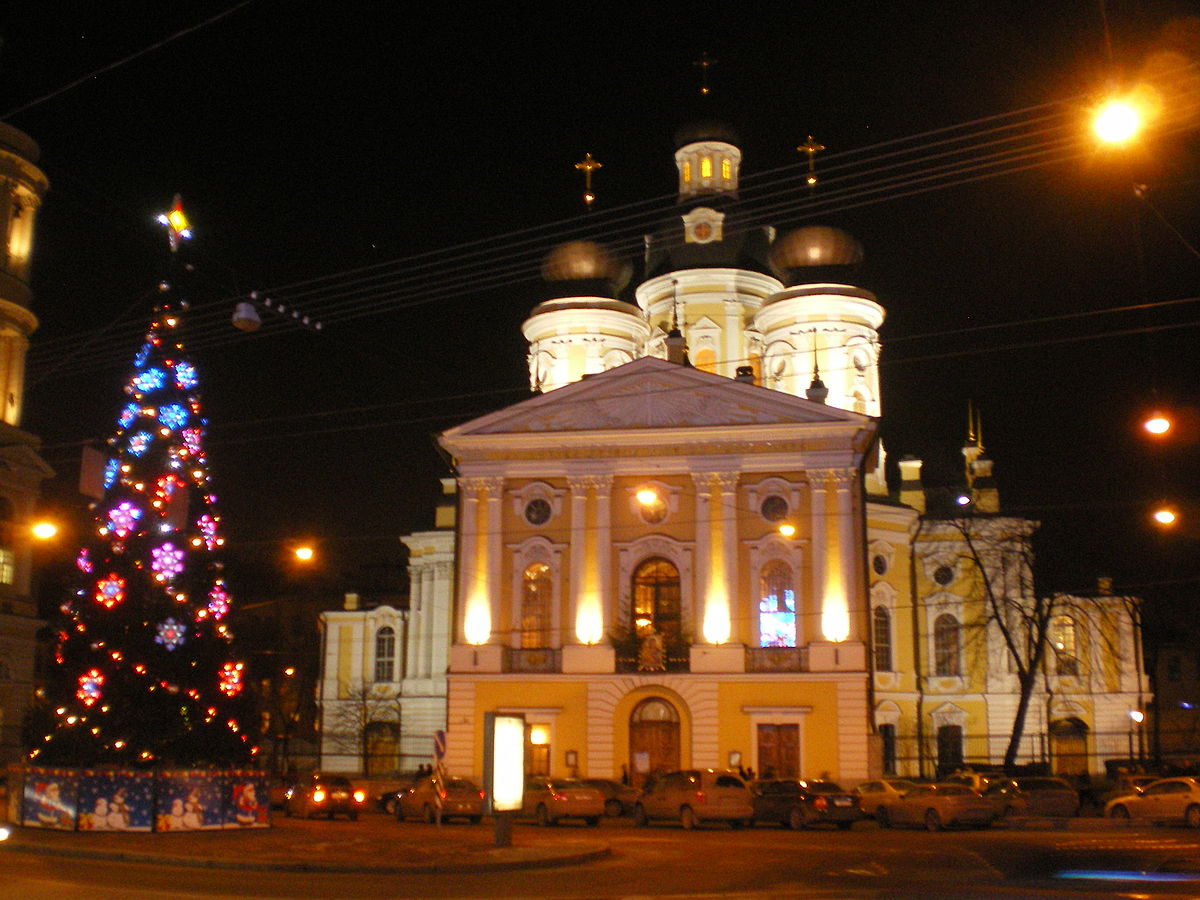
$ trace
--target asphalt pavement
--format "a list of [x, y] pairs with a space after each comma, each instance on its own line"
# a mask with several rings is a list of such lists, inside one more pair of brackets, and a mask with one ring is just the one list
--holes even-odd
[[464, 873], [552, 867], [584, 863], [610, 855], [610, 846], [592, 829], [580, 829], [578, 838], [548, 842], [536, 839], [540, 830], [522, 826], [513, 829], [512, 846], [497, 847], [494, 827], [453, 824], [434, 826], [415, 823], [398, 823], [383, 814], [364, 814], [359, 821], [297, 820], [273, 813], [271, 828], [163, 833], [131, 832], [71, 832], [13, 826], [0, 848], [72, 858], [100, 859], [176, 866], [260, 871], [390, 873]]

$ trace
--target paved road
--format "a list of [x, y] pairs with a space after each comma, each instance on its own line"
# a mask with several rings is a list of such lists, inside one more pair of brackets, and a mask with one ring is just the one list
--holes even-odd
[[[1200, 897], [1200, 881], [1136, 884], [1059, 881], [1051, 877], [1061, 870], [1101, 867], [1139, 870], [1200, 868], [1200, 835], [1183, 829], [1111, 827], [1103, 822], [1073, 823], [1073, 830], [1000, 830], [931, 834], [915, 831], [882, 831], [864, 822], [852, 831], [816, 830], [797, 833], [766, 826], [738, 832], [719, 826], [688, 832], [666, 826], [637, 829], [625, 820], [605, 820], [599, 828], [516, 826], [511, 854], [495, 856], [490, 826], [448, 825], [440, 829], [371, 815], [358, 822], [280, 820], [272, 831], [144, 836], [122, 846], [128, 835], [19, 835], [0, 846], [0, 900], [80, 897], [128, 900], [262, 898], [489, 898], [555, 900], [651, 898], [694, 898], [923, 897], [1115, 896], [1135, 888], [1140, 895]], [[522, 854], [535, 861], [592, 852], [599, 846], [612, 854], [561, 867], [513, 871], [479, 871], [480, 860]], [[62, 854], [131, 852], [154, 854], [154, 858], [127, 861]], [[415, 860], [439, 860], [439, 873], [405, 867]], [[321, 871], [296, 871], [306, 861]]]

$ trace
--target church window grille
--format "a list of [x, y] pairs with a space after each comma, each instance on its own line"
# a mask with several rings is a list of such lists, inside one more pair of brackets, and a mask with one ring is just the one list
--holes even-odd
[[761, 647], [796, 647], [796, 606], [791, 567], [782, 561], [772, 560], [763, 567], [760, 577], [759, 624], [759, 643]]
[[545, 648], [551, 646], [551, 619], [552, 581], [550, 567], [543, 563], [534, 563], [526, 568], [523, 578], [523, 593], [521, 615], [521, 646], [525, 649]]
[[953, 615], [946, 613], [937, 617], [934, 624], [934, 675], [945, 677], [956, 677], [961, 675], [961, 659], [959, 639], [960, 626], [958, 621]]
[[396, 640], [394, 629], [385, 625], [376, 632], [375, 649], [375, 682], [390, 682], [394, 680], [395, 666]]

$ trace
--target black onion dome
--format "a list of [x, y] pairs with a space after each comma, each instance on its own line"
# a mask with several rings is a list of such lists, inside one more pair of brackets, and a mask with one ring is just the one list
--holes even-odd
[[631, 267], [598, 243], [587, 241], [571, 241], [557, 246], [547, 255], [542, 264], [541, 273], [546, 284], [549, 297], [584, 296], [595, 296], [615, 298], [628, 282], [631, 276]]
[[[768, 260], [770, 245], [768, 229], [755, 221], [744, 204], [726, 195], [705, 195], [678, 206], [676, 214], [662, 221], [649, 237], [646, 258], [645, 278], [650, 278], [673, 271], [698, 268], [736, 268], [772, 275]], [[683, 216], [699, 207], [709, 208], [725, 214], [721, 239], [705, 243], [686, 243]]]
[[769, 255], [770, 268], [788, 285], [844, 280], [863, 263], [865, 256], [861, 243], [846, 231], [835, 227], [823, 225], [808, 225], [789, 231], [775, 241]]
[[674, 146], [678, 149], [692, 143], [704, 141], [719, 141], [740, 147], [740, 140], [735, 130], [728, 123], [713, 119], [708, 119], [686, 123], [677, 129], [674, 136]]

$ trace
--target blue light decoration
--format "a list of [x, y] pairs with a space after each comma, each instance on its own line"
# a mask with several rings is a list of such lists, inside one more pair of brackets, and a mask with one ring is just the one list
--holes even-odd
[[123, 408], [118, 418], [118, 422], [121, 428], [128, 428], [136, 419], [140, 412], [140, 406], [135, 403], [130, 403]]
[[155, 642], [165, 647], [168, 651], [172, 651], [184, 643], [188, 627], [172, 618], [168, 618], [157, 625], [157, 634], [155, 638]]
[[187, 422], [188, 416], [188, 412], [187, 408], [180, 404], [168, 404], [159, 408], [158, 415], [159, 421], [165, 426], [173, 430], [179, 428]]
[[120, 471], [120, 462], [114, 458], [108, 460], [105, 466], [103, 481], [105, 489], [111, 488], [115, 483]]
[[152, 343], [148, 342], [143, 344], [135, 356], [134, 361], [135, 367], [139, 369], [145, 365], [152, 351], [153, 347]]
[[140, 457], [147, 451], [151, 443], [152, 437], [148, 432], [139, 432], [131, 437], [129, 445], [129, 451], [135, 456]]
[[198, 377], [195, 368], [188, 363], [181, 361], [175, 365], [175, 381], [178, 388], [184, 390], [190, 390], [196, 387], [198, 383]]
[[166, 382], [166, 376], [163, 370], [158, 368], [152, 368], [140, 373], [133, 379], [132, 384], [137, 391], [145, 393], [162, 389]]

